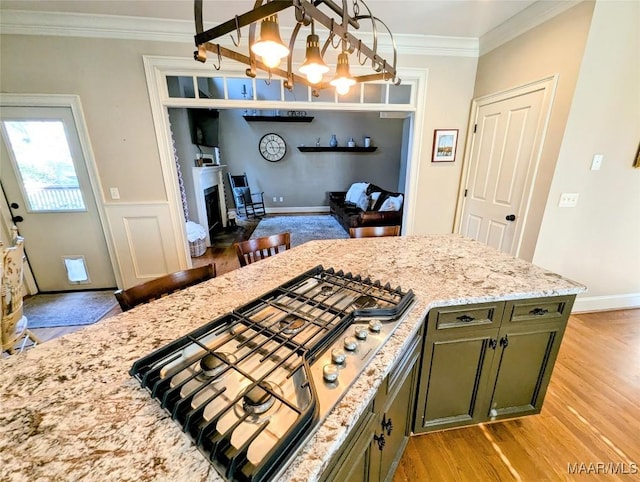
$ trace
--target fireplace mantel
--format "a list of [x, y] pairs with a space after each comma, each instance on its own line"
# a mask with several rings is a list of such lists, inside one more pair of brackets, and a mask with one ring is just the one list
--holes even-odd
[[205, 227], [207, 232], [206, 241], [206, 246], [211, 246], [211, 241], [209, 235], [209, 228], [204, 193], [206, 189], [219, 185], [218, 191], [222, 221], [223, 227], [227, 227], [228, 222], [224, 191], [223, 175], [223, 171], [226, 167], [226, 165], [216, 166], [192, 167], [193, 179], [197, 210], [197, 219], [192, 220]]

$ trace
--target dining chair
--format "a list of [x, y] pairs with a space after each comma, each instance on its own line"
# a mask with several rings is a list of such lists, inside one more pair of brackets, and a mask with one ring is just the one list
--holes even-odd
[[138, 305], [150, 302], [161, 297], [213, 278], [216, 276], [215, 264], [208, 264], [208, 265], [175, 272], [160, 277], [134, 286], [125, 290], [117, 290], [114, 294], [123, 312], [131, 309]]
[[284, 232], [274, 235], [261, 237], [240, 242], [234, 244], [237, 256], [241, 266], [243, 267], [291, 248], [290, 241], [290, 232]]
[[400, 236], [400, 225], [393, 225], [391, 226], [369, 226], [350, 228], [349, 233], [351, 238], [379, 237], [392, 236]]

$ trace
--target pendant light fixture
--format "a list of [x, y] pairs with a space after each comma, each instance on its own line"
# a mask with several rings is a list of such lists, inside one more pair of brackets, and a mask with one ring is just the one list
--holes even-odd
[[[220, 68], [221, 57], [225, 57], [247, 65], [246, 75], [251, 78], [256, 77], [258, 69], [266, 71], [270, 77], [281, 77], [285, 88], [292, 89], [297, 82], [312, 87], [312, 95], [318, 96], [320, 90], [330, 87], [335, 87], [339, 95], [345, 95], [354, 84], [365, 82], [391, 81], [397, 85], [401, 82], [396, 72], [397, 51], [395, 41], [386, 24], [373, 14], [364, 0], [255, 0], [253, 9], [248, 11], [205, 31], [203, 23], [203, 0], [194, 0], [194, 15], [196, 31], [195, 42], [197, 49], [193, 57], [200, 62], [206, 62], [208, 51], [217, 56], [216, 70]], [[311, 31], [306, 38], [306, 53], [303, 63], [297, 68], [301, 75], [293, 72], [296, 37], [300, 31], [309, 26]], [[281, 40], [279, 29], [279, 19], [287, 9], [293, 12], [294, 27], [288, 45]], [[339, 50], [335, 77], [328, 82], [322, 77], [330, 70], [323, 59], [328, 46]], [[393, 57], [391, 63], [381, 56], [378, 47], [381, 30], [390, 37]], [[361, 66], [369, 65], [370, 72], [353, 76], [350, 72], [349, 61], [351, 53]], [[240, 51], [242, 32], [243, 27], [249, 27], [248, 55]], [[371, 40], [369, 45], [352, 33], [368, 24], [371, 28], [366, 35]], [[235, 50], [212, 41], [231, 34]], [[278, 67], [286, 57], [286, 67]], [[319, 31], [316, 35], [316, 27], [327, 30]]]
[[312, 84], [317, 84], [322, 81], [323, 74], [327, 73], [330, 70], [323, 60], [320, 52], [319, 41], [320, 43], [319, 36], [315, 34], [314, 22], [311, 20], [311, 34], [307, 36], [306, 47], [306, 52], [305, 59], [302, 65], [300, 66], [299, 71], [306, 76], [307, 80]]
[[280, 64], [281, 60], [289, 55], [290, 50], [282, 41], [280, 36], [277, 15], [272, 15], [262, 20], [260, 27], [260, 39], [252, 45], [251, 49], [257, 56], [261, 57], [262, 61], [267, 67], [272, 68], [276, 67]]
[[344, 51], [338, 55], [338, 63], [336, 69], [336, 73], [334, 77], [329, 83], [336, 88], [336, 92], [340, 95], [346, 95], [352, 86], [356, 83], [355, 79], [351, 75], [349, 69], [348, 53]]

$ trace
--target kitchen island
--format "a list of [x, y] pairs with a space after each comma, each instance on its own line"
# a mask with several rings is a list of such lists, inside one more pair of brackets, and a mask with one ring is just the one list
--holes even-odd
[[305, 481], [318, 479], [370, 403], [382, 381], [406, 351], [432, 308], [456, 305], [569, 295], [585, 291], [580, 284], [457, 235], [436, 235], [315, 241], [108, 319], [24, 353], [1, 361], [0, 384], [0, 452], [4, 456], [0, 469], [0, 480], [168, 480], [223, 480], [170, 417], [128, 373], [134, 361], [310, 269], [320, 264], [382, 281], [415, 292], [415, 304], [393, 335], [291, 463], [281, 480]]

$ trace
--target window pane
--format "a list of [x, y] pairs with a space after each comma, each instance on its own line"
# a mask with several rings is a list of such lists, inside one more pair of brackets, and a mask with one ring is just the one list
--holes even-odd
[[389, 86], [389, 104], [410, 104], [411, 96], [411, 85], [402, 85], [402, 84], [398, 86], [391, 84]]
[[166, 78], [169, 96], [173, 98], [195, 98], [195, 92], [193, 82], [193, 77], [187, 77], [167, 76]]
[[244, 100], [251, 101], [253, 98], [253, 84], [252, 79], [244, 77], [246, 78], [226, 78], [227, 86], [228, 100]]
[[311, 97], [312, 102], [335, 102], [335, 90], [332, 88], [327, 88], [319, 90], [319, 96], [317, 97]]
[[4, 121], [5, 128], [9, 139], [10, 146], [14, 155], [26, 198], [30, 211], [86, 210], [62, 121]]
[[212, 78], [198, 77], [197, 79], [199, 94], [199, 98], [212, 99], [224, 99], [224, 83], [223, 78]]
[[350, 88], [348, 93], [344, 95], [337, 95], [338, 102], [347, 103], [360, 103], [361, 97], [361, 84], [357, 83]]
[[281, 81], [279, 80], [272, 79], [268, 85], [267, 84], [264, 79], [256, 79], [257, 100], [270, 100], [281, 101]]
[[385, 103], [386, 84], [380, 84], [366, 83], [363, 85], [364, 91], [364, 103]]
[[295, 83], [293, 88], [290, 92], [288, 89], [284, 89], [284, 101], [304, 102], [308, 101], [309, 92], [309, 88], [304, 84], [299, 82]]

